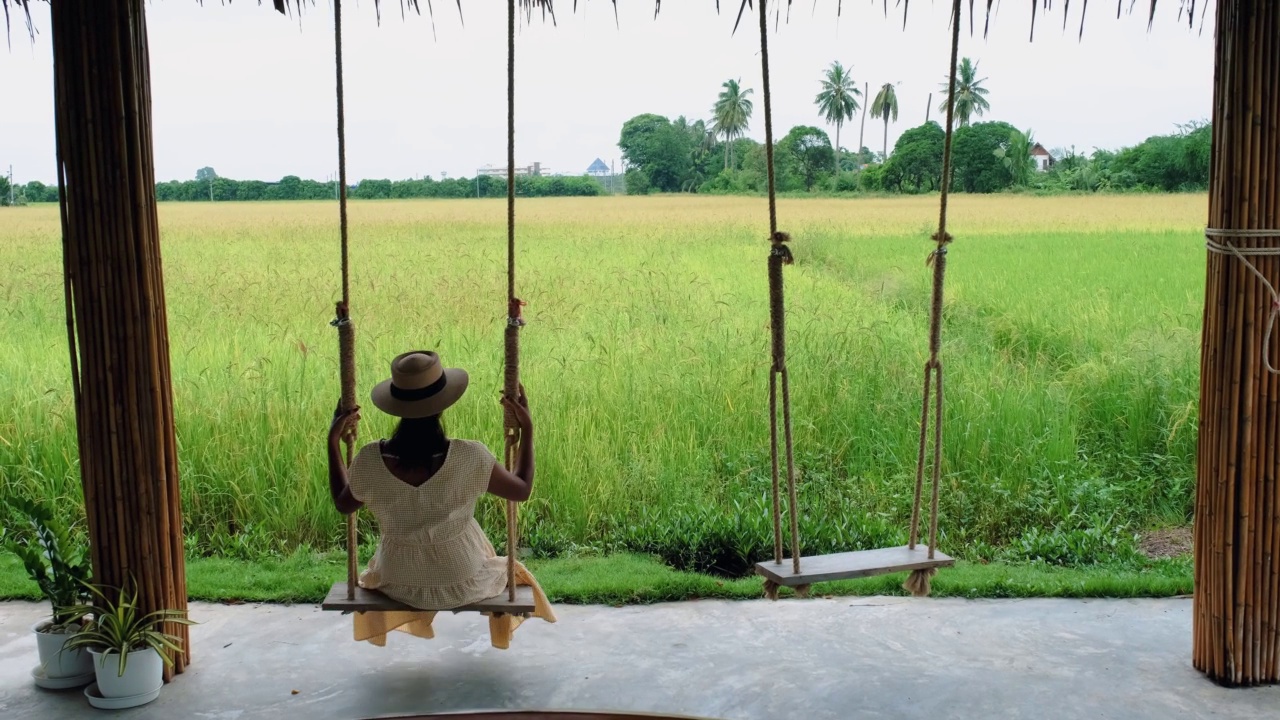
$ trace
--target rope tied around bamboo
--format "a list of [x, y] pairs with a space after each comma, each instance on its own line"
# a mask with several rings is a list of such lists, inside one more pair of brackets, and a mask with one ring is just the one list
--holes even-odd
[[1280, 73], [1275, 72], [1280, 45], [1280, 2], [1218, 2], [1214, 38], [1214, 80], [1203, 307], [1201, 334], [1193, 541], [1192, 663], [1212, 681], [1230, 687], [1280, 682], [1280, 485], [1276, 480], [1280, 465], [1280, 408], [1277, 404], [1280, 376], [1271, 371], [1259, 345], [1270, 318], [1276, 315], [1276, 299], [1267, 286], [1280, 287], [1280, 228]]
[[[1206, 248], [1215, 254], [1232, 255], [1242, 263], [1252, 275], [1264, 286], [1271, 298], [1271, 306], [1261, 346], [1264, 365], [1270, 374], [1280, 374], [1271, 357], [1271, 346], [1277, 320], [1280, 316], [1280, 294], [1273, 283], [1250, 261], [1248, 257], [1280, 257], [1280, 244], [1270, 246], [1241, 248], [1228, 240], [1235, 239], [1280, 240], [1280, 229], [1238, 229], [1206, 228]], [[1220, 238], [1229, 242], [1217, 242]]]

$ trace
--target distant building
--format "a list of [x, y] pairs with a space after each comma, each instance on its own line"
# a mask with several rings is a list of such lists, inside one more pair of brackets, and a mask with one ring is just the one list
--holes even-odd
[[610, 175], [609, 167], [604, 163], [602, 159], [597, 158], [588, 168], [586, 172], [588, 175], [598, 177], [604, 177]]
[[[514, 173], [517, 176], [541, 176], [547, 173], [548, 169], [542, 167], [541, 162], [534, 162], [532, 165], [524, 167], [515, 166]], [[484, 175], [505, 177], [507, 173], [507, 168], [505, 165], [498, 167], [488, 165], [475, 171], [477, 175]]]
[[1037, 170], [1043, 172], [1048, 170], [1055, 164], [1056, 160], [1050, 152], [1037, 142], [1032, 149], [1031, 155], [1036, 164]]

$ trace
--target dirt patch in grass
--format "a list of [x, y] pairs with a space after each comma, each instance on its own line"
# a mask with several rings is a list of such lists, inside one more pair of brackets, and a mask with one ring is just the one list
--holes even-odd
[[1148, 533], [1140, 539], [1140, 547], [1143, 553], [1153, 559], [1174, 558], [1189, 554], [1193, 548], [1191, 527], [1180, 527], [1176, 528], [1168, 528]]

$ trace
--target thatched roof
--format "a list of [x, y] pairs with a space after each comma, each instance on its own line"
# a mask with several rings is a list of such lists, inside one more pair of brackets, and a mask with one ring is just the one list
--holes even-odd
[[[1189, 27], [1194, 27], [1198, 5], [1201, 29], [1210, 0], [1146, 0], [1145, 10], [1150, 28], [1159, 5], [1176, 6], [1179, 20], [1185, 19]], [[963, 0], [968, 6], [970, 34], [975, 32], [974, 19], [979, 12], [984, 17], [983, 36], [987, 35], [991, 16], [997, 10], [997, 0]], [[30, 6], [35, 0], [0, 0], [8, 28], [12, 4], [23, 13], [29, 33], [34, 33], [30, 15]], [[554, 0], [517, 0], [529, 16], [536, 9], [554, 22]], [[1030, 35], [1033, 40], [1038, 16], [1053, 13], [1053, 0], [1022, 0], [1030, 3], [1032, 9]], [[303, 12], [307, 4], [314, 4], [314, 0], [271, 0], [273, 7], [280, 13]], [[1139, 0], [1116, 0], [1116, 18], [1122, 17], [1126, 3], [1130, 14], [1139, 6]], [[1079, 11], [1079, 34], [1083, 35], [1089, 0], [1078, 0], [1075, 4]], [[421, 14], [421, 0], [399, 0], [402, 16], [408, 10]], [[1071, 16], [1072, 0], [1060, 0], [1064, 30]], [[738, 0], [736, 30], [746, 10], [752, 6], [752, 0]], [[909, 13], [910, 0], [894, 0], [894, 8], [901, 7], [904, 27]], [[843, 0], [834, 0], [837, 17], [843, 12]], [[889, 15], [889, 0], [880, 0], [885, 17]], [[773, 0], [780, 16], [784, 8], [784, 0]], [[382, 0], [374, 0], [375, 9], [380, 21]], [[659, 14], [662, 0], [654, 0], [655, 17]], [[579, 0], [560, 0], [561, 7], [566, 2], [571, 2], [575, 12]], [[434, 14], [432, 0], [426, 0], [429, 16]], [[455, 0], [459, 13], [463, 11], [463, 0]], [[785, 0], [785, 11], [789, 13], [793, 0]], [[606, 0], [614, 6], [616, 15], [617, 0]], [[725, 4], [731, 6], [736, 0], [725, 0]], [[714, 0], [718, 12], [721, 0]], [[50, 3], [58, 0], [43, 0]], [[825, 0], [828, 5], [833, 0]], [[258, 0], [260, 6], [264, 0]]]

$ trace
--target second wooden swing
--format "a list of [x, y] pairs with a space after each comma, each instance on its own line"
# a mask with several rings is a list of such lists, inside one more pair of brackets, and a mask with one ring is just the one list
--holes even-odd
[[[763, 577], [766, 596], [777, 600], [779, 587], [793, 587], [799, 596], [806, 596], [814, 583], [910, 571], [905, 587], [916, 597], [930, 593], [930, 579], [940, 567], [955, 565], [952, 558], [936, 550], [937, 541], [943, 406], [942, 364], [939, 358], [944, 279], [948, 245], [952, 239], [946, 230], [961, 6], [959, 0], [953, 0], [949, 90], [942, 173], [939, 227], [933, 238], [937, 246], [928, 258], [933, 270], [928, 360], [924, 370], [924, 394], [915, 489], [908, 545], [805, 557], [800, 554], [799, 512], [793, 454], [789, 381], [786, 363], [785, 309], [782, 266], [792, 262], [792, 254], [785, 244], [790, 236], [778, 230], [777, 221], [767, 26], [767, 0], [759, 0], [759, 19], [768, 178], [768, 196], [771, 250], [768, 259], [772, 361], [769, 398], [774, 542], [774, 560], [756, 563], [755, 571]], [[791, 548], [791, 557], [783, 558], [778, 439], [778, 385], [781, 389]], [[919, 544], [919, 525], [931, 408], [933, 412], [932, 493], [928, 544]], [[743, 7], [750, 6], [752, 0], [744, 0]]]

